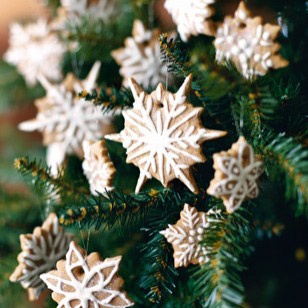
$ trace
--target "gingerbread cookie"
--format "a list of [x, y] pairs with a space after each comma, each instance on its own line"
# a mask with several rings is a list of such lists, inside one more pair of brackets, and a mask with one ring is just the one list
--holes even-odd
[[123, 84], [126, 88], [128, 85], [128, 78], [132, 77], [145, 88], [152, 88], [156, 87], [158, 83], [166, 80], [167, 73], [167, 67], [163, 62], [161, 53], [159, 40], [160, 30], [158, 29], [151, 30], [146, 30], [143, 24], [140, 20], [135, 20], [134, 23], [131, 37], [126, 38], [125, 43], [125, 47], [115, 50], [111, 53], [117, 64], [121, 66], [120, 70], [120, 74], [123, 78]]
[[218, 28], [216, 38], [214, 42], [216, 50], [216, 60], [220, 63], [227, 61], [231, 61], [245, 78], [250, 79], [254, 79], [259, 75], [263, 76], [267, 73], [269, 69], [276, 69], [284, 67], [288, 65], [288, 61], [282, 58], [278, 53], [280, 46], [275, 41], [280, 31], [280, 26], [269, 24], [262, 25], [262, 17], [257, 17], [251, 18], [250, 13], [244, 2], [241, 2], [235, 14], [234, 18], [227, 16], [222, 25]]
[[90, 102], [84, 101], [86, 100], [78, 95], [84, 90], [91, 91], [96, 87], [96, 80], [98, 76], [100, 68], [100, 63], [96, 62], [93, 66], [86, 79], [81, 81], [72, 74], [68, 74], [65, 79], [61, 84], [52, 84], [40, 75], [39, 79], [43, 87], [46, 89], [47, 95], [43, 98], [36, 101], [36, 105], [38, 109], [38, 113], [35, 119], [21, 123], [18, 127], [24, 131], [32, 131], [37, 130], [43, 133], [43, 143], [48, 146], [47, 153], [47, 163], [51, 168], [51, 172], [56, 175], [64, 160], [67, 154], [74, 154], [83, 159], [82, 141], [86, 139], [91, 139], [96, 140], [103, 137], [105, 133], [110, 133], [114, 131], [113, 124], [114, 114], [103, 114], [100, 106], [96, 106]]
[[167, 91], [162, 84], [159, 84], [155, 91], [147, 95], [134, 79], [130, 78], [130, 85], [135, 101], [132, 109], [123, 111], [125, 122], [125, 128], [118, 134], [104, 136], [107, 139], [122, 142], [127, 151], [127, 162], [136, 165], [140, 170], [140, 174], [136, 188], [136, 192], [139, 192], [144, 183], [149, 179], [153, 177], [159, 180], [164, 186], [168, 186], [171, 181], [176, 178], [180, 180], [194, 193], [198, 193], [198, 189], [191, 172], [190, 167], [196, 163], [204, 162], [205, 158], [202, 152], [201, 144], [205, 141], [224, 136], [227, 132], [205, 129], [202, 125], [200, 118], [203, 108], [196, 108], [187, 101], [187, 96], [189, 92], [192, 78], [191, 74], [185, 80], [183, 84], [176, 94]]
[[120, 291], [124, 281], [117, 274], [121, 260], [121, 256], [106, 259], [102, 261], [98, 253], [92, 253], [86, 257], [86, 252], [78, 246], [75, 242], [71, 242], [69, 249], [66, 255], [66, 260], [60, 260], [57, 264], [57, 269], [41, 275], [41, 278], [53, 292], [51, 297], [58, 303], [58, 307], [69, 308], [77, 307], [82, 308], [95, 307], [99, 308], [102, 307], [129, 307], [134, 304], [127, 296], [125, 292]]
[[110, 160], [106, 146], [105, 140], [97, 141], [98, 142], [86, 140], [83, 143], [84, 156], [84, 160], [82, 166], [84, 173], [89, 181], [91, 193], [96, 197], [99, 193], [104, 194], [108, 191], [113, 190], [113, 181], [115, 174], [116, 170], [111, 160]]
[[203, 264], [209, 260], [207, 256], [207, 250], [205, 246], [200, 244], [203, 239], [206, 229], [209, 225], [209, 215], [219, 215], [219, 212], [210, 211], [207, 213], [203, 212], [199, 212], [193, 207], [185, 203], [183, 211], [181, 211], [180, 218], [175, 225], [169, 225], [167, 229], [159, 233], [163, 234], [166, 237], [167, 241], [172, 244], [174, 251], [174, 267], [186, 267], [190, 264]]
[[215, 176], [206, 192], [218, 198], [222, 198], [228, 212], [231, 213], [238, 208], [239, 208], [244, 200], [256, 198], [258, 196], [259, 190], [257, 180], [263, 171], [262, 162], [255, 157], [252, 147], [247, 143], [244, 137], [240, 137], [238, 141], [232, 145], [231, 149], [226, 152], [217, 153], [213, 155], [215, 172]]
[[64, 257], [67, 251], [69, 244], [72, 239], [72, 235], [65, 233], [65, 231], [59, 224], [56, 214], [51, 213], [45, 221], [42, 226], [34, 229], [33, 234], [22, 234], [20, 237], [22, 251], [18, 256], [19, 265], [16, 268], [14, 272], [10, 277], [10, 281], [15, 282], [20, 282], [23, 287], [28, 290], [29, 298], [31, 300], [37, 300], [42, 292], [46, 287], [44, 283], [40, 278], [39, 275], [54, 268], [57, 261]]
[[214, 10], [211, 4], [215, 3], [215, 0], [187, 0], [183, 1], [175, 0], [166, 0], [164, 5], [166, 9], [171, 15], [176, 25], [181, 38], [186, 43], [191, 35], [196, 36], [200, 34], [210, 35], [214, 35], [215, 31], [214, 25], [210, 18], [214, 14]]

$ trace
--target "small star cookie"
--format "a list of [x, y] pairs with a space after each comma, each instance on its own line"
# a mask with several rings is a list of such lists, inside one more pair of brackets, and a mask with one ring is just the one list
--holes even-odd
[[34, 229], [33, 234], [24, 234], [20, 235], [20, 239], [22, 251], [18, 256], [19, 265], [16, 268], [14, 272], [10, 277], [10, 281], [15, 282], [20, 282], [23, 287], [24, 288], [28, 289], [29, 299], [32, 300], [37, 300], [42, 292], [46, 287], [44, 283], [39, 276], [47, 271], [51, 270], [55, 266], [57, 261], [64, 257], [67, 251], [69, 244], [72, 239], [72, 235], [65, 233], [65, 231], [59, 224], [56, 214], [51, 213], [45, 221], [42, 226]]
[[230, 15], [226, 17], [223, 23], [218, 29], [214, 43], [216, 50], [216, 60], [220, 63], [227, 61], [231, 61], [242, 75], [247, 79], [255, 79], [258, 75], [262, 76], [266, 74], [269, 69], [276, 69], [284, 67], [288, 65], [288, 61], [282, 58], [278, 53], [280, 45], [275, 42], [281, 28], [277, 25], [267, 24], [263, 25], [261, 17], [250, 18], [250, 13], [244, 2], [241, 1], [233, 19]]
[[168, 242], [172, 244], [174, 251], [174, 263], [175, 267], [186, 267], [190, 264], [203, 264], [209, 260], [207, 256], [207, 249], [202, 245], [200, 243], [203, 239], [206, 229], [209, 225], [209, 221], [215, 218], [208, 218], [213, 214], [218, 217], [219, 212], [211, 211], [207, 213], [203, 212], [199, 212], [193, 207], [187, 204], [185, 204], [183, 209], [180, 214], [180, 218], [175, 225], [168, 225], [168, 228], [160, 233], [165, 236]]
[[157, 179], [166, 187], [172, 180], [177, 178], [181, 181], [194, 193], [198, 193], [198, 189], [191, 172], [190, 167], [196, 163], [204, 162], [205, 158], [202, 152], [201, 144], [205, 141], [221, 137], [227, 133], [223, 131], [210, 130], [203, 127], [200, 118], [203, 108], [196, 108], [187, 101], [187, 96], [189, 92], [192, 78], [191, 74], [185, 80], [178, 92], [174, 94], [166, 90], [162, 84], [159, 84], [155, 91], [147, 95], [134, 79], [129, 79], [130, 85], [135, 101], [132, 109], [123, 111], [123, 115], [125, 120], [124, 129], [118, 134], [104, 136], [107, 139], [122, 142], [127, 151], [127, 162], [136, 165], [140, 170], [140, 174], [136, 188], [136, 192], [139, 192], [144, 183], [149, 179], [153, 177]]
[[228, 212], [231, 213], [240, 207], [240, 206], [244, 200], [256, 198], [259, 192], [257, 180], [263, 171], [262, 165], [263, 165], [261, 161], [255, 158], [252, 147], [247, 143], [244, 137], [240, 137], [238, 141], [232, 145], [231, 149], [226, 152], [217, 153], [213, 155], [215, 172], [215, 176], [206, 192], [218, 198], [222, 198]]
[[86, 252], [78, 246], [75, 242], [71, 242], [69, 249], [66, 255], [66, 260], [60, 260], [57, 264], [57, 269], [41, 275], [41, 278], [53, 292], [51, 297], [58, 303], [58, 307], [69, 308], [77, 307], [82, 308], [97, 307], [95, 308], [112, 307], [124, 308], [132, 306], [134, 303], [129, 300], [125, 292], [120, 291], [124, 282], [122, 278], [118, 277], [117, 273], [119, 269], [119, 265], [121, 260], [121, 256], [106, 259], [102, 261], [98, 253], [92, 253], [86, 257]]
[[128, 78], [132, 77], [145, 88], [152, 88], [156, 87], [158, 83], [166, 80], [167, 73], [167, 66], [163, 63], [160, 48], [159, 37], [160, 31], [157, 29], [151, 30], [146, 30], [143, 24], [140, 20], [135, 20], [133, 27], [132, 36], [125, 39], [125, 47], [115, 50], [111, 53], [117, 64], [121, 66], [120, 70], [120, 74], [123, 78], [123, 84], [126, 88], [128, 85]]

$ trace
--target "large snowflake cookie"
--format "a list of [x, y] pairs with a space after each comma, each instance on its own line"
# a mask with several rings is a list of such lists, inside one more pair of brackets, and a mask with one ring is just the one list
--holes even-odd
[[240, 137], [238, 141], [232, 145], [231, 149], [226, 152], [217, 153], [213, 155], [215, 172], [215, 176], [207, 190], [208, 194], [221, 198], [222, 198], [228, 212], [231, 213], [238, 208], [239, 208], [243, 201], [247, 199], [252, 199], [257, 197], [259, 192], [257, 180], [263, 171], [262, 162], [255, 157], [252, 147], [247, 143], [244, 137]]
[[235, 14], [234, 19], [230, 16], [225, 17], [223, 24], [218, 28], [216, 38], [214, 42], [216, 50], [216, 59], [218, 62], [231, 61], [246, 79], [253, 79], [260, 75], [265, 75], [271, 68], [275, 69], [287, 66], [289, 63], [278, 54], [280, 47], [275, 41], [280, 31], [280, 26], [269, 24], [262, 25], [262, 17], [251, 18], [248, 10], [244, 2], [241, 2]]
[[104, 136], [107, 139], [122, 142], [127, 151], [127, 162], [136, 165], [140, 170], [140, 174], [136, 188], [136, 192], [139, 192], [144, 183], [149, 179], [153, 177], [157, 179], [166, 187], [171, 181], [176, 178], [180, 180], [194, 193], [198, 193], [198, 189], [190, 170], [190, 167], [196, 163], [204, 162], [205, 158], [202, 152], [201, 143], [205, 141], [224, 136], [226, 133], [222, 131], [211, 130], [203, 128], [200, 118], [203, 108], [196, 108], [187, 101], [187, 96], [189, 92], [192, 78], [191, 74], [185, 80], [183, 84], [176, 94], [167, 91], [162, 84], [158, 85], [155, 91], [147, 95], [134, 79], [129, 79], [130, 85], [135, 101], [132, 109], [123, 111], [125, 122], [125, 128], [118, 134]]
[[68, 74], [64, 81], [60, 84], [52, 84], [42, 76], [38, 77], [47, 94], [45, 97], [36, 101], [36, 105], [38, 109], [38, 113], [35, 119], [21, 123], [18, 128], [25, 131], [32, 131], [37, 130], [43, 133], [43, 143], [48, 146], [47, 155], [47, 162], [51, 169], [52, 174], [57, 174], [59, 168], [62, 164], [66, 154], [75, 154], [81, 158], [83, 157], [82, 141], [86, 139], [89, 140], [96, 140], [103, 137], [107, 133], [113, 132], [113, 124], [112, 126], [113, 115], [103, 113], [100, 106], [96, 106], [91, 102], [86, 101], [78, 95], [81, 91], [85, 90], [89, 91], [96, 87], [96, 80], [99, 72], [100, 64], [98, 61], [94, 65], [86, 79], [81, 81], [72, 74]]
[[219, 212], [211, 211], [207, 213], [203, 212], [199, 212], [193, 207], [187, 204], [185, 204], [183, 209], [180, 214], [180, 218], [175, 225], [168, 225], [168, 228], [160, 233], [164, 235], [168, 242], [172, 244], [174, 251], [174, 263], [175, 267], [186, 267], [190, 264], [203, 264], [209, 260], [207, 248], [203, 245], [200, 244], [208, 227], [211, 220], [215, 220], [219, 217]]
[[120, 67], [120, 74], [123, 78], [123, 85], [128, 87], [128, 78], [132, 77], [145, 88], [153, 87], [152, 88], [156, 87], [158, 83], [166, 80], [167, 73], [167, 67], [163, 62], [161, 58], [160, 44], [158, 39], [160, 31], [157, 29], [151, 30], [153, 31], [146, 30], [144, 26], [140, 20], [134, 20], [132, 36], [125, 39], [125, 47], [112, 51], [112, 56]]
[[65, 233], [64, 229], [60, 226], [57, 217], [54, 213], [51, 213], [41, 227], [36, 227], [33, 232], [33, 234], [24, 234], [20, 235], [20, 239], [22, 251], [18, 256], [19, 265], [16, 268], [14, 272], [10, 277], [10, 281], [15, 282], [20, 282], [24, 288], [28, 289], [29, 299], [32, 300], [37, 300], [42, 292], [46, 287], [44, 283], [40, 278], [39, 275], [48, 271], [55, 267], [57, 261], [63, 258], [65, 255], [72, 239], [72, 235]]
[[83, 170], [89, 182], [90, 186], [91, 193], [96, 197], [99, 193], [104, 194], [108, 191], [113, 190], [113, 181], [115, 174], [116, 170], [112, 162], [109, 157], [105, 142], [104, 140], [98, 141], [97, 142], [86, 140], [83, 142], [84, 156], [84, 160], [82, 164]]
[[214, 10], [211, 5], [216, 2], [214, 0], [166, 0], [164, 5], [167, 11], [171, 14], [173, 19], [177, 26], [178, 31], [182, 40], [186, 43], [191, 35], [197, 36], [199, 34], [214, 35], [214, 28], [212, 22], [208, 19], [214, 14]]
[[57, 264], [57, 269], [41, 275], [41, 278], [53, 292], [51, 297], [58, 303], [58, 307], [65, 308], [90, 308], [117, 307], [121, 308], [133, 306], [133, 304], [124, 292], [120, 290], [124, 282], [122, 278], [118, 277], [117, 273], [119, 269], [119, 265], [121, 260], [121, 256], [106, 259], [102, 261], [98, 253], [92, 253], [86, 257], [86, 252], [78, 246], [75, 242], [71, 242], [69, 249], [66, 255], [66, 260], [60, 260]]
[[24, 26], [18, 23], [14, 23], [10, 26], [9, 43], [9, 48], [4, 55], [4, 60], [11, 64], [15, 65], [17, 69], [23, 76], [28, 85], [32, 86], [36, 85], [38, 80], [37, 77], [41, 75], [50, 80], [54, 81], [58, 81], [62, 78], [61, 67], [61, 62], [66, 51], [66, 47], [64, 45], [59, 39], [57, 35], [51, 31], [46, 19], [39, 19], [37, 22], [24, 25]]

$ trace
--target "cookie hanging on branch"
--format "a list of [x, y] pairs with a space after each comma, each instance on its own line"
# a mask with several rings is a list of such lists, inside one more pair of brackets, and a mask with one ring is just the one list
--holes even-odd
[[122, 308], [132, 306], [134, 303], [127, 297], [126, 293], [120, 290], [124, 282], [117, 274], [121, 260], [121, 256], [106, 259], [102, 261], [98, 253], [91, 253], [88, 257], [85, 251], [78, 246], [75, 242], [71, 242], [65, 260], [60, 260], [57, 264], [57, 269], [41, 275], [41, 278], [53, 292], [52, 299], [58, 303], [58, 307], [67, 308], [80, 307], [78, 308], [101, 307], [117, 307]]
[[167, 229], [160, 232], [166, 238], [168, 242], [172, 244], [174, 251], [174, 267], [186, 267], [190, 264], [205, 264], [209, 259], [207, 255], [208, 252], [205, 246], [200, 244], [208, 227], [210, 222], [219, 218], [219, 212], [210, 211], [207, 213], [203, 212], [199, 212], [193, 207], [187, 204], [185, 204], [183, 209], [180, 214], [180, 218], [175, 225], [169, 225]]
[[210, 19], [214, 13], [214, 10], [212, 6], [215, 2], [215, 0], [187, 0], [183, 1], [175, 0], [165, 0], [164, 6], [168, 12], [172, 17], [177, 26], [177, 29], [180, 35], [181, 39], [186, 43], [191, 36], [191, 35], [196, 36], [203, 34], [213, 36], [215, 32], [215, 29], [213, 23]]
[[231, 16], [227, 16], [222, 24], [218, 29], [214, 43], [216, 50], [216, 59], [219, 63], [223, 63], [227, 61], [231, 61], [242, 75], [247, 79], [255, 79], [258, 75], [263, 76], [271, 69], [276, 69], [284, 67], [288, 65], [288, 61], [282, 58], [278, 52], [281, 46], [275, 41], [280, 31], [281, 27], [277, 25], [267, 24], [263, 25], [261, 17], [250, 18], [250, 12], [243, 1], [241, 2], [233, 18]]
[[106, 139], [122, 142], [123, 146], [127, 151], [127, 163], [132, 163], [140, 169], [140, 174], [135, 192], [139, 192], [141, 188], [147, 180], [153, 177], [157, 179], [166, 187], [172, 180], [177, 179], [181, 180], [193, 193], [198, 193], [198, 189], [190, 169], [195, 163], [201, 163], [205, 161], [201, 145], [205, 141], [210, 140], [224, 136], [227, 132], [207, 129], [203, 127], [200, 118], [203, 108], [196, 108], [187, 101], [187, 96], [190, 90], [192, 77], [190, 74], [185, 80], [178, 92], [174, 94], [166, 90], [162, 84], [158, 85], [155, 91], [150, 94], [146, 93], [133, 78], [129, 79], [131, 89], [135, 101], [132, 109], [123, 111], [123, 115], [125, 120], [124, 128], [119, 134], [105, 135]]
[[159, 29], [150, 30], [146, 30], [143, 24], [140, 20], [135, 20], [133, 26], [132, 36], [125, 39], [125, 47], [115, 50], [111, 53], [117, 64], [121, 66], [120, 70], [120, 74], [123, 78], [123, 86], [128, 87], [128, 78], [132, 77], [141, 85], [146, 88], [152, 88], [156, 87], [158, 83], [166, 80], [167, 72], [167, 66], [163, 63], [160, 48], [159, 37], [160, 33]]
[[83, 159], [82, 141], [86, 139], [91, 140], [96, 140], [103, 137], [107, 133], [113, 132], [113, 121], [114, 115], [103, 113], [100, 106], [96, 106], [91, 102], [86, 101], [81, 97], [78, 94], [84, 90], [91, 91], [96, 87], [96, 80], [98, 76], [100, 67], [100, 63], [96, 62], [85, 80], [79, 80], [72, 73], [68, 74], [63, 82], [59, 84], [53, 84], [48, 81], [42, 76], [38, 77], [42, 85], [45, 89], [47, 93], [45, 97], [36, 101], [35, 104], [38, 109], [38, 113], [35, 119], [21, 123], [18, 127], [24, 131], [32, 131], [37, 130], [43, 133], [43, 143], [48, 146], [47, 153], [47, 163], [51, 168], [51, 173], [56, 175], [61, 167], [67, 154], [74, 154]]
[[46, 289], [44, 282], [40, 279], [39, 275], [55, 267], [57, 261], [58, 261], [64, 257], [67, 251], [73, 236], [66, 233], [64, 229], [60, 227], [56, 214], [51, 213], [41, 227], [35, 228], [32, 234], [22, 234], [20, 237], [22, 251], [18, 256], [19, 265], [16, 268], [14, 272], [10, 277], [10, 281], [15, 282], [20, 282], [24, 289], [28, 289], [29, 299], [32, 301], [37, 300], [42, 292]]
[[62, 79], [61, 62], [66, 51], [66, 47], [60, 40], [56, 34], [51, 30], [49, 25], [45, 19], [38, 19], [37, 22], [30, 23], [23, 25], [14, 22], [10, 27], [9, 38], [9, 47], [3, 57], [6, 62], [16, 66], [18, 71], [24, 78], [28, 86], [35, 86], [38, 82], [38, 76], [40, 75], [49, 80], [54, 81], [58, 81]]
[[226, 152], [224, 151], [213, 155], [215, 174], [214, 178], [210, 183], [207, 193], [218, 198], [222, 198], [228, 212], [231, 213], [240, 207], [244, 200], [256, 198], [259, 194], [259, 190], [257, 180], [263, 172], [262, 163], [260, 160], [255, 157], [253, 149], [246, 141], [244, 137], [240, 137], [238, 141], [232, 145], [231, 149]]
[[93, 141], [85, 140], [83, 143], [84, 156], [84, 160], [82, 164], [83, 171], [87, 178], [89, 182], [92, 195], [97, 196], [100, 192], [100, 194], [104, 194], [108, 191], [113, 190], [113, 181], [115, 174], [116, 170], [112, 162], [109, 157], [105, 141], [103, 140], [97, 142]]

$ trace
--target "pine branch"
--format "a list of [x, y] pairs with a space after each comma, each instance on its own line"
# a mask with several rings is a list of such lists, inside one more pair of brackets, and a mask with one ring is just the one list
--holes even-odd
[[16, 170], [22, 175], [29, 181], [38, 195], [49, 202], [53, 202], [58, 204], [62, 199], [67, 201], [75, 198], [76, 195], [81, 194], [86, 195], [89, 191], [83, 186], [81, 181], [76, 181], [72, 183], [69, 178], [66, 182], [65, 178], [65, 174], [61, 173], [61, 171], [57, 177], [52, 176], [50, 172], [50, 168], [41, 162], [38, 162], [35, 160], [30, 161], [28, 157], [24, 157], [15, 159], [14, 165]]
[[251, 249], [248, 245], [250, 240], [250, 222], [246, 217], [249, 213], [242, 207], [231, 215], [227, 215], [224, 219], [212, 219], [209, 223], [209, 228], [206, 233], [203, 243], [209, 252], [208, 256], [210, 260], [202, 266], [192, 268], [192, 277], [195, 282], [195, 295], [203, 303], [203, 307], [233, 307], [241, 307], [244, 297], [244, 290], [239, 273], [244, 270], [243, 257], [250, 253]]
[[264, 143], [259, 148], [266, 166], [269, 177], [275, 181], [284, 174], [285, 178], [286, 196], [287, 198], [297, 200], [296, 214], [300, 215], [304, 214], [308, 215], [308, 172], [307, 174], [308, 166], [308, 150], [303, 146], [290, 137], [286, 137], [284, 133], [277, 136], [271, 132], [266, 133], [268, 134], [263, 134]]
[[79, 96], [83, 98], [87, 101], [90, 101], [96, 105], [101, 106], [103, 112], [109, 112], [118, 108], [132, 107], [134, 101], [130, 90], [123, 88], [119, 90], [113, 87], [105, 90], [101, 88], [100, 95], [97, 94], [96, 90], [94, 90], [90, 93], [86, 91], [80, 92]]
[[80, 194], [78, 200], [75, 200], [75, 203], [69, 205], [64, 209], [59, 209], [59, 219], [62, 225], [71, 225], [78, 224], [81, 228], [86, 226], [89, 228], [94, 225], [95, 229], [99, 229], [104, 223], [105, 227], [111, 228], [116, 222], [120, 222], [120, 225], [135, 225], [140, 219], [144, 220], [149, 208], [153, 208], [156, 210], [161, 209], [167, 204], [169, 205], [179, 201], [175, 200], [192, 200], [197, 197], [188, 191], [182, 198], [174, 191], [168, 188], [164, 188], [160, 190], [153, 189], [135, 194], [136, 193], [126, 194], [120, 191], [107, 192], [105, 197], [101, 195], [97, 197], [93, 196], [81, 198]]
[[162, 300], [168, 296], [172, 295], [176, 287], [175, 282], [178, 274], [173, 265], [173, 259], [171, 255], [170, 247], [166, 244], [165, 238], [157, 231], [153, 231], [150, 235], [149, 239], [146, 244], [143, 244], [141, 251], [143, 254], [144, 267], [142, 272], [142, 276], [140, 280], [140, 287], [146, 291], [145, 297], [152, 303], [160, 304]]

